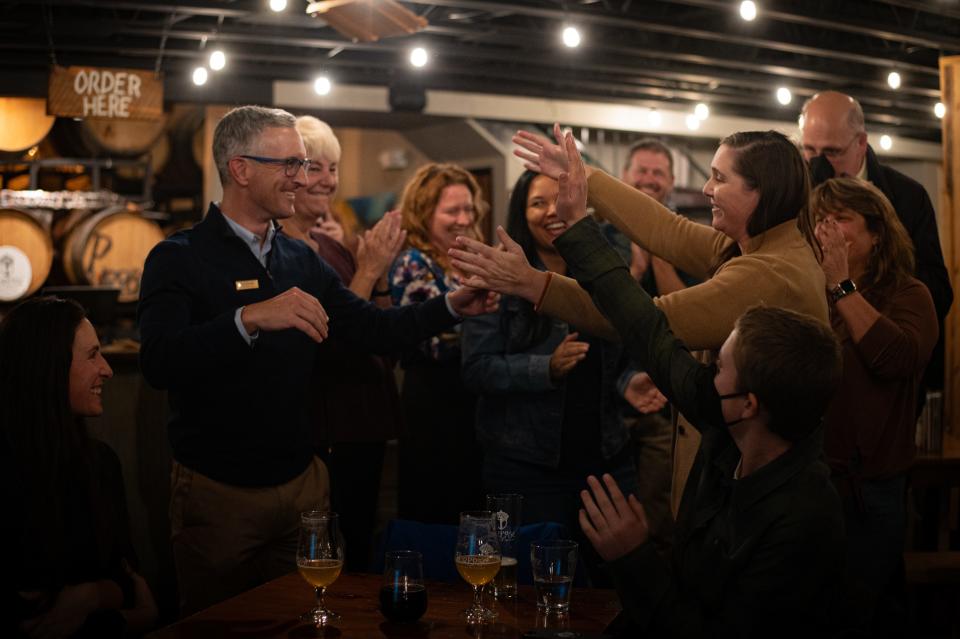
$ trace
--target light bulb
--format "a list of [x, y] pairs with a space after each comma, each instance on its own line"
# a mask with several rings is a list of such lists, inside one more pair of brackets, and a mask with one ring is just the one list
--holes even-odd
[[893, 89], [898, 89], [901, 85], [901, 77], [899, 73], [895, 71], [893, 71], [888, 74], [887, 81], [888, 85]]
[[662, 122], [662, 117], [660, 113], [655, 109], [651, 109], [648, 113], [647, 117], [648, 123], [651, 127], [659, 127]]
[[320, 76], [315, 79], [313, 86], [314, 90], [317, 94], [322, 96], [327, 95], [331, 92], [332, 86], [331, 80], [326, 76]]
[[410, 53], [410, 62], [414, 67], [421, 68], [427, 64], [428, 58], [428, 53], [423, 47], [415, 47]]
[[208, 73], [206, 67], [198, 67], [194, 69], [192, 76], [192, 80], [195, 85], [200, 86], [204, 85], [207, 81], [208, 77]]
[[740, 5], [739, 11], [742, 19], [746, 21], [753, 21], [757, 16], [757, 5], [751, 0], [744, 0]]
[[703, 103], [698, 103], [695, 108], [694, 113], [696, 117], [700, 120], [706, 120], [709, 116], [710, 110], [707, 104]]
[[695, 130], [699, 129], [701, 122], [700, 118], [698, 118], [696, 114], [688, 114], [685, 119], [686, 124], [687, 128], [691, 130]]
[[946, 108], [943, 102], [937, 102], [934, 108], [934, 113], [937, 118], [942, 119], [946, 116]]
[[893, 141], [891, 136], [885, 134], [880, 137], [880, 145], [883, 150], [888, 151], [892, 148]]
[[209, 61], [209, 65], [212, 70], [217, 71], [221, 70], [225, 67], [226, 61], [224, 52], [220, 50], [215, 50], [210, 54]]
[[777, 88], [776, 97], [778, 101], [781, 105], [787, 105], [791, 103], [793, 97], [791, 92], [788, 88], [784, 87]]
[[287, 0], [270, 0], [269, 5], [270, 9], [276, 12], [280, 12], [284, 11], [287, 5]]
[[581, 37], [578, 29], [572, 26], [568, 26], [563, 29], [562, 38], [564, 45], [570, 48], [574, 48], [579, 46], [581, 42]]

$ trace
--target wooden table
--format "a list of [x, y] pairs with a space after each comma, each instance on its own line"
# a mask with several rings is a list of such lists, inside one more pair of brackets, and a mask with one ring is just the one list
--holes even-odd
[[494, 638], [520, 638], [527, 631], [537, 628], [553, 628], [600, 634], [616, 615], [620, 607], [615, 591], [582, 588], [573, 590], [570, 613], [563, 618], [547, 617], [537, 612], [531, 586], [520, 586], [518, 601], [501, 603], [484, 596], [484, 605], [497, 609], [498, 617], [493, 624], [473, 628], [467, 627], [460, 615], [472, 601], [472, 590], [465, 584], [428, 583], [428, 609], [423, 618], [415, 624], [399, 624], [386, 621], [379, 611], [378, 593], [381, 581], [380, 575], [347, 574], [340, 577], [327, 592], [326, 605], [342, 616], [342, 620], [321, 634], [315, 628], [298, 620], [300, 614], [312, 608], [314, 602], [313, 591], [297, 573], [291, 573], [205, 610], [149, 635], [149, 639], [206, 639], [223, 637], [292, 638], [321, 636], [350, 638], [409, 637], [436, 639], [473, 637]]

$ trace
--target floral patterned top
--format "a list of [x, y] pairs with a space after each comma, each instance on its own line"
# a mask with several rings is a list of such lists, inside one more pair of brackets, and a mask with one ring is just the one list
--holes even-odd
[[[418, 249], [409, 248], [398, 255], [389, 272], [389, 280], [393, 304], [399, 306], [422, 302], [455, 290], [461, 285], [460, 278], [444, 269], [435, 261]], [[425, 358], [437, 362], [446, 362], [460, 357], [460, 329], [458, 324], [449, 331], [433, 337], [421, 343], [418, 350]], [[405, 356], [404, 361], [408, 362], [409, 358]]]

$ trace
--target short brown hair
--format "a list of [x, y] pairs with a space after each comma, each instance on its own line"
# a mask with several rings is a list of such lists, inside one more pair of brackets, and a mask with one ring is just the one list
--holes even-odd
[[445, 187], [458, 184], [466, 186], [472, 195], [474, 206], [474, 220], [470, 235], [476, 239], [481, 239], [481, 235], [479, 223], [486, 211], [486, 204], [482, 199], [479, 185], [473, 175], [459, 165], [431, 163], [420, 167], [406, 185], [401, 196], [400, 206], [402, 217], [402, 228], [407, 231], [407, 244], [427, 254], [445, 268], [448, 263], [447, 256], [438, 254], [430, 239], [429, 224]]
[[865, 220], [867, 229], [879, 238], [870, 257], [863, 280], [857, 284], [864, 290], [872, 287], [882, 290], [897, 286], [914, 273], [914, 248], [906, 230], [886, 196], [874, 185], [858, 179], [846, 177], [827, 180], [814, 190], [811, 197], [811, 209], [815, 219], [819, 220], [829, 214], [845, 210], [860, 214]]
[[647, 151], [660, 154], [666, 157], [668, 161], [670, 176], [673, 177], [674, 165], [673, 156], [669, 147], [659, 140], [652, 138], [643, 138], [631, 145], [628, 151], [623, 169], [625, 171], [630, 168], [633, 156], [639, 151]]
[[[808, 210], [811, 184], [807, 165], [795, 144], [780, 132], [770, 131], [737, 132], [722, 139], [720, 145], [729, 147], [735, 151], [734, 170], [745, 182], [747, 186], [759, 192], [758, 203], [747, 224], [747, 231], [750, 237], [755, 237], [780, 224], [795, 219], [802, 233], [814, 252], [818, 251]], [[739, 254], [739, 247], [734, 243], [721, 257], [721, 263]]]
[[745, 311], [736, 322], [737, 339], [733, 352], [739, 389], [753, 393], [770, 416], [769, 430], [791, 442], [800, 441], [817, 427], [839, 383], [842, 369], [842, 355], [839, 343], [830, 327], [813, 317], [783, 308], [755, 306]]

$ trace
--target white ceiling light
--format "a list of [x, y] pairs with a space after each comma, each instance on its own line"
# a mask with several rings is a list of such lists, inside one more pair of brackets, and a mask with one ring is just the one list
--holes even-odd
[[657, 109], [651, 109], [648, 113], [647, 117], [648, 123], [652, 128], [660, 127], [662, 123], [662, 116]]
[[887, 82], [889, 86], [893, 89], [898, 89], [901, 85], [901, 77], [899, 73], [895, 71], [893, 71], [888, 74], [887, 78]]
[[788, 88], [784, 87], [779, 87], [776, 92], [776, 98], [779, 103], [784, 106], [789, 105], [792, 101], [793, 97], [791, 92]]
[[285, 10], [287, 5], [287, 0], [269, 0], [269, 8], [275, 12], [281, 12]]
[[226, 62], [225, 53], [221, 50], [215, 50], [210, 54], [209, 61], [209, 65], [212, 70], [217, 71], [222, 70], [225, 66]]
[[581, 37], [577, 28], [572, 26], [566, 26], [562, 32], [562, 38], [564, 45], [570, 48], [575, 48], [579, 46], [581, 42]]
[[753, 21], [757, 16], [757, 5], [751, 0], [744, 0], [740, 5], [739, 11], [742, 19], [746, 21]]
[[937, 118], [942, 119], [946, 116], [946, 108], [943, 102], [937, 102], [934, 107], [934, 113]]
[[331, 92], [332, 86], [331, 80], [326, 76], [323, 75], [316, 78], [313, 85], [314, 90], [318, 95], [323, 96], [327, 95]]
[[688, 129], [693, 130], [698, 130], [701, 123], [701, 119], [695, 114], [688, 114], [685, 119], [686, 125]]
[[880, 144], [881, 148], [885, 151], [889, 151], [892, 147], [893, 141], [891, 136], [885, 134], [880, 137]]
[[208, 70], [204, 67], [196, 67], [192, 74], [192, 80], [195, 85], [200, 86], [204, 85], [207, 81], [208, 77]]
[[708, 105], [704, 103], [698, 103], [695, 107], [694, 111], [694, 115], [700, 120], [705, 120], [709, 117], [710, 111]]
[[417, 47], [411, 50], [409, 59], [411, 64], [415, 67], [420, 68], [424, 67], [427, 63], [429, 58], [428, 53], [423, 47]]

